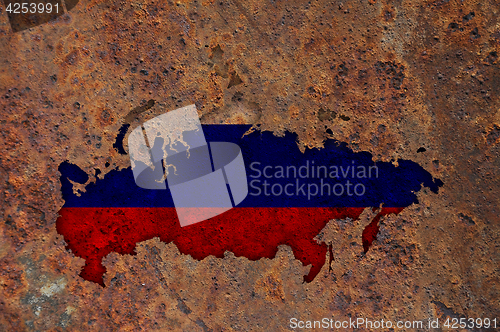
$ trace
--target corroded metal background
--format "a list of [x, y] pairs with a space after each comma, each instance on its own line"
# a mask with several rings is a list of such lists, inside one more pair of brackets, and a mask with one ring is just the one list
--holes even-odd
[[[290, 317], [305, 319], [364, 317], [376, 319], [425, 319], [433, 317], [500, 317], [499, 189], [500, 185], [500, 62], [500, 4], [495, 0], [363, 1], [80, 1], [74, 9], [49, 23], [13, 34], [3, 4], [0, 8], [0, 203], [0, 330], [156, 330], [203, 331], [287, 330]], [[364, 257], [360, 234], [371, 212], [367, 210], [360, 221], [331, 221], [317, 239], [333, 244], [334, 259], [310, 285], [301, 282], [307, 268], [295, 260], [289, 247], [281, 246], [276, 258], [253, 261], [227, 253], [223, 260], [210, 257], [200, 262], [180, 253], [175, 246], [155, 239], [138, 244], [135, 256], [111, 254], [106, 258], [105, 288], [77, 277], [83, 262], [65, 249], [64, 239], [56, 232], [55, 221], [62, 202], [57, 166], [66, 159], [93, 174], [130, 166], [128, 156], [121, 155], [112, 147], [119, 129], [126, 122], [133, 126], [165, 111], [195, 103], [204, 123], [252, 123], [281, 135], [287, 130], [297, 133], [301, 148], [319, 146], [326, 137], [348, 142], [352, 149], [369, 151], [378, 160], [412, 159], [445, 183], [437, 196], [424, 190], [419, 193], [420, 203], [382, 221], [380, 237]]]

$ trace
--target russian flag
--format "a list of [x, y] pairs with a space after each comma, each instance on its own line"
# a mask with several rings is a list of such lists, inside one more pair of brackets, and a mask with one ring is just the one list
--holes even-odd
[[280, 244], [290, 245], [296, 258], [312, 268], [303, 280], [309, 283], [318, 274], [326, 259], [327, 245], [313, 240], [331, 219], [357, 219], [366, 207], [382, 208], [362, 234], [365, 253], [378, 232], [378, 222], [383, 215], [397, 213], [413, 203], [418, 203], [415, 193], [425, 186], [436, 194], [442, 183], [413, 161], [398, 160], [396, 165], [386, 162], [373, 162], [369, 152], [352, 152], [346, 144], [331, 140], [326, 141], [323, 148], [300, 151], [294, 134], [288, 132], [282, 137], [274, 136], [271, 132], [249, 131], [250, 125], [202, 125], [207, 141], [231, 142], [239, 146], [243, 156], [248, 186], [248, 195], [234, 208], [207, 220], [184, 227], [180, 225], [170, 190], [143, 189], [136, 185], [132, 169], [112, 170], [102, 178], [86, 185], [85, 192], [74, 193], [72, 182], [85, 183], [90, 179], [78, 166], [65, 162], [59, 166], [64, 203], [57, 221], [57, 231], [64, 236], [69, 249], [77, 256], [84, 258], [86, 262], [81, 274], [84, 279], [104, 285], [102, 258], [110, 253], [133, 254], [136, 243], [157, 237], [165, 243], [173, 242], [181, 252], [200, 260], [210, 255], [222, 258], [226, 250], [249, 259], [274, 258]]

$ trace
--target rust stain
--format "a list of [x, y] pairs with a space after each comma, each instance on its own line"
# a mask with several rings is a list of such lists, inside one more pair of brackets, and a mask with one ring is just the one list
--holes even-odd
[[[426, 319], [432, 317], [499, 317], [499, 221], [500, 97], [500, 31], [498, 24], [499, 5], [495, 0], [478, 1], [428, 0], [416, 2], [353, 1], [230, 1], [121, 2], [95, 0], [78, 3], [73, 9], [55, 20], [14, 34], [11, 29], [4, 4], [0, 2], [0, 140], [4, 148], [0, 158], [0, 285], [0, 330], [117, 330], [152, 329], [182, 331], [248, 330], [252, 329], [283, 330], [290, 318], [300, 312], [304, 320], [346, 316], [394, 319]], [[356, 151], [368, 151], [378, 160], [412, 159], [447, 184], [437, 196], [419, 193], [419, 204], [380, 222], [379, 236], [365, 256], [359, 239], [365, 224], [331, 220], [321, 241], [332, 245], [333, 260], [310, 285], [301, 284], [304, 269], [285, 245], [274, 259], [253, 262], [227, 254], [224, 259], [208, 258], [199, 262], [179, 253], [175, 246], [152, 240], [138, 245], [135, 256], [109, 255], [106, 259], [105, 290], [76, 276], [84, 263], [66, 250], [64, 240], [55, 230], [56, 213], [62, 205], [57, 166], [67, 159], [95, 178], [96, 168], [102, 174], [129, 166], [129, 159], [114, 148], [115, 138], [123, 124], [144, 120], [157, 110], [150, 100], [167, 110], [196, 103], [203, 123], [250, 123], [281, 136], [286, 130], [297, 133], [299, 147], [320, 147], [327, 137], [346, 142]], [[52, 296], [43, 295], [61, 280]]]

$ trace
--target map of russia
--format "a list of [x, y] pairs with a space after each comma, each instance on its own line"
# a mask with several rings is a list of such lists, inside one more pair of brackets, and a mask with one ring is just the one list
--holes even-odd
[[236, 207], [208, 220], [184, 227], [180, 226], [169, 190], [144, 189], [136, 186], [131, 169], [113, 170], [85, 186], [85, 192], [74, 192], [72, 182], [84, 184], [88, 182], [88, 175], [75, 165], [66, 162], [59, 166], [64, 203], [56, 227], [74, 254], [87, 260], [80, 276], [86, 279], [104, 285], [102, 276], [106, 271], [100, 260], [111, 252], [133, 254], [136, 243], [156, 237], [167, 243], [174, 242], [181, 252], [200, 260], [211, 255], [222, 258], [226, 250], [255, 261], [264, 257], [273, 258], [281, 244], [290, 245], [297, 260], [312, 267], [303, 280], [309, 283], [318, 274], [325, 262], [328, 246], [313, 239], [331, 219], [357, 219], [366, 207], [381, 208], [362, 234], [365, 253], [378, 233], [378, 222], [383, 215], [401, 212], [405, 207], [418, 202], [416, 194], [424, 186], [436, 193], [443, 184], [439, 179], [435, 179], [417, 163], [401, 159], [394, 163], [373, 161], [369, 152], [354, 152], [343, 143], [328, 139], [322, 148], [307, 149], [302, 153], [296, 143], [296, 135], [287, 132], [283, 137], [274, 136], [271, 132], [249, 131], [250, 125], [203, 125], [203, 131], [208, 141], [232, 142], [240, 147], [244, 158], [249, 192], [246, 198]]

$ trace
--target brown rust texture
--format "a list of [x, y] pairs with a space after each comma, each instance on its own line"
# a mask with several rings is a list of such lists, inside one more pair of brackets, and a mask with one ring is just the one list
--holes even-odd
[[[3, 4], [0, 8], [0, 216], [0, 331], [47, 330], [149, 330], [204, 331], [289, 330], [289, 318], [308, 319], [362, 317], [375, 319], [416, 320], [448, 316], [500, 318], [499, 190], [500, 142], [500, 5], [497, 0], [473, 1], [445, 0], [265, 1], [119, 1], [81, 0], [73, 10], [46, 24], [13, 34]], [[118, 154], [112, 145], [121, 125], [129, 120], [133, 126], [164, 111], [195, 103], [203, 123], [250, 123], [281, 136], [286, 130], [297, 133], [300, 147], [319, 147], [328, 136], [347, 143], [356, 151], [370, 151], [376, 160], [412, 159], [445, 183], [437, 196], [422, 189], [418, 203], [382, 221], [379, 237], [365, 257], [360, 235], [369, 218], [369, 209], [359, 221], [331, 221], [317, 239], [333, 245], [334, 261], [309, 285], [301, 282], [307, 268], [295, 259], [289, 247], [281, 246], [276, 258], [251, 261], [227, 252], [225, 259], [208, 258], [199, 262], [156, 239], [138, 244], [135, 256], [111, 254], [105, 259], [105, 288], [77, 276], [84, 262], [65, 249], [64, 239], [56, 232], [55, 221], [62, 202], [57, 166], [66, 159], [92, 174], [130, 166], [129, 157]], [[138, 106], [145, 112], [127, 117]]]

